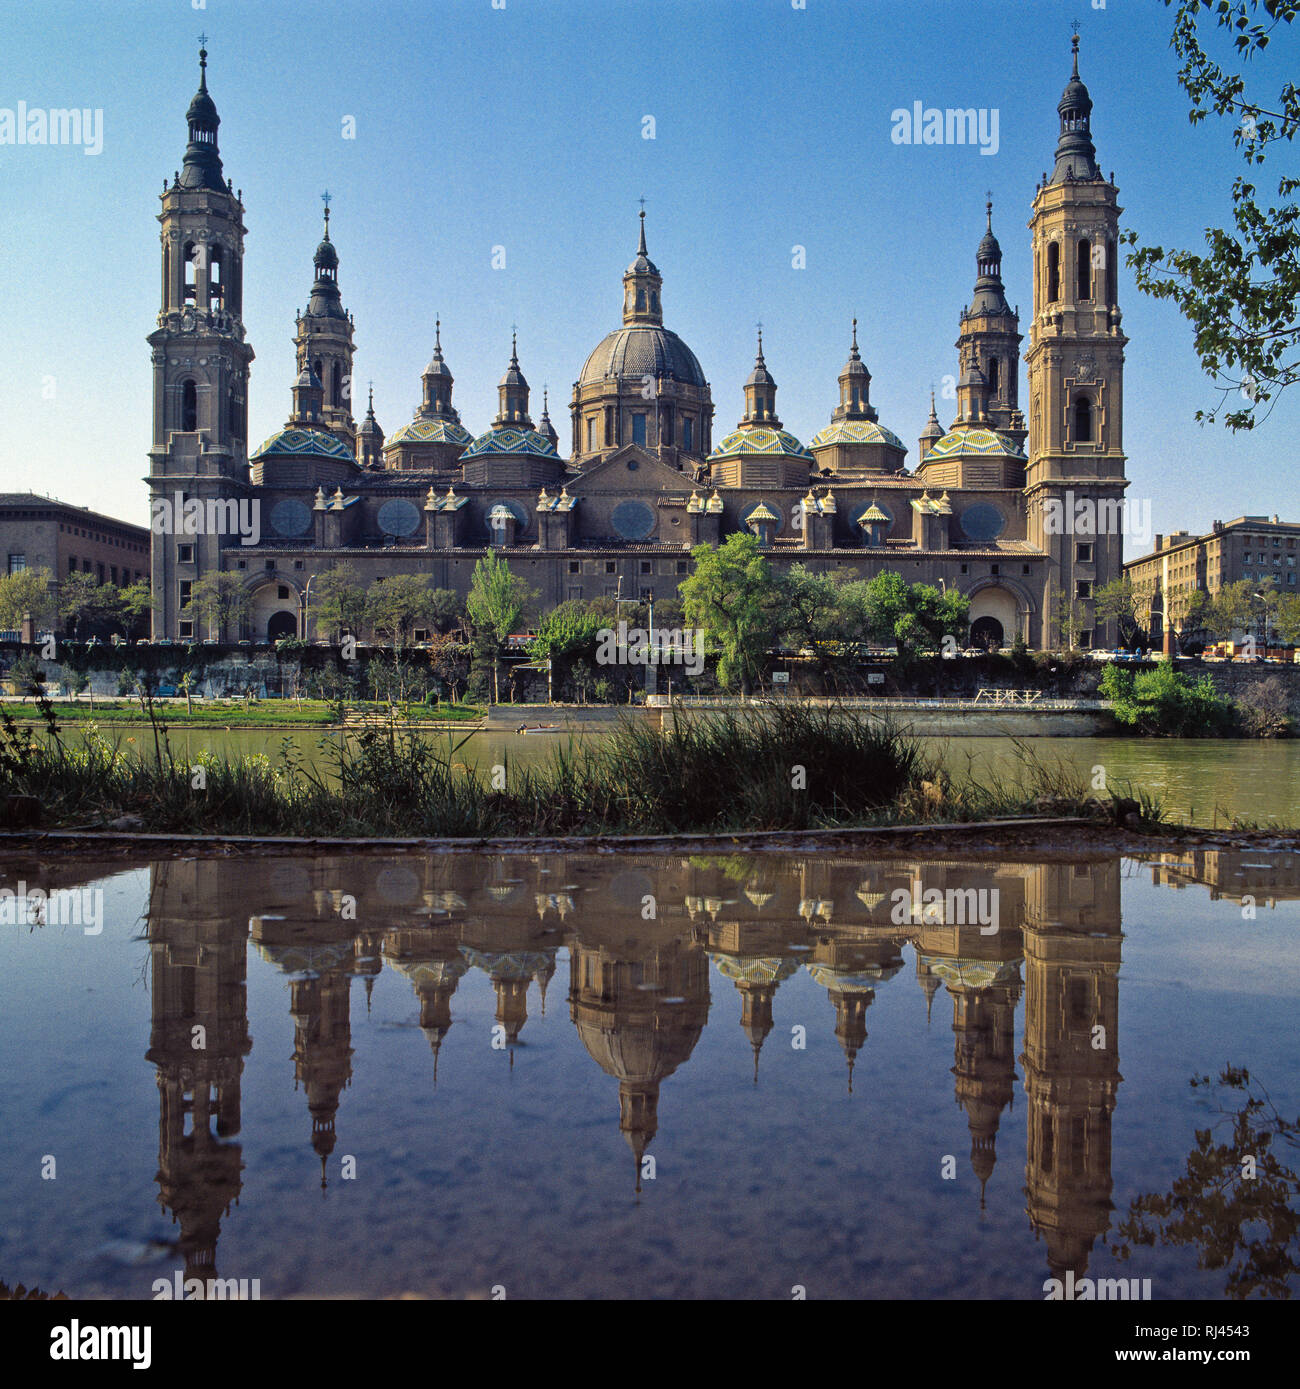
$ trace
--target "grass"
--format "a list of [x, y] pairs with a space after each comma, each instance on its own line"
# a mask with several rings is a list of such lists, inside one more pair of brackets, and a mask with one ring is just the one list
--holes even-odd
[[276, 760], [263, 755], [177, 757], [156, 705], [147, 704], [151, 735], [127, 750], [96, 726], [80, 727], [69, 737], [49, 702], [40, 702], [46, 736], [19, 725], [0, 707], [0, 796], [37, 798], [45, 826], [96, 828], [128, 815], [128, 827], [152, 832], [249, 834], [273, 836], [484, 836], [779, 830], [973, 820], [1025, 814], [1102, 813], [1075, 771], [1025, 755], [1022, 778], [993, 781], [951, 777], [911, 738], [833, 707], [780, 706], [742, 715], [729, 711], [680, 715], [675, 733], [665, 734], [645, 722], [626, 720], [600, 741], [566, 739], [542, 765], [479, 767], [473, 762], [473, 732], [429, 738], [390, 724], [322, 741], [323, 768], [307, 766], [288, 738]]
[[[257, 700], [250, 703], [238, 698], [229, 703], [197, 699], [189, 710], [182, 698], [164, 705], [155, 701], [154, 709], [169, 725], [194, 727], [337, 726], [338, 704], [332, 701], [305, 699], [300, 702], [292, 699]], [[55, 707], [60, 724], [149, 725], [150, 719], [147, 707], [138, 699], [97, 699], [92, 707], [84, 698], [78, 702], [59, 703]], [[473, 722], [484, 715], [482, 706], [465, 704], [450, 705], [445, 702], [438, 706], [415, 704], [402, 706], [401, 719], [422, 722]], [[7, 703], [3, 706], [17, 722], [44, 723], [37, 700], [30, 706]], [[348, 700], [348, 714], [389, 714], [388, 704]]]

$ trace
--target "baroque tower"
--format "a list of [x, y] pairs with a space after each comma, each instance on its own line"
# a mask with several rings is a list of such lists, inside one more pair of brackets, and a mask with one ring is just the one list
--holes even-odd
[[1078, 72], [1078, 35], [1073, 39], [1074, 67], [1059, 104], [1060, 131], [1053, 172], [1038, 186], [1031, 217], [1034, 299], [1027, 364], [1031, 405], [1027, 481], [1029, 539], [1050, 555], [1041, 644], [1073, 637], [1078, 645], [1106, 645], [1110, 634], [1096, 623], [1094, 600], [1096, 589], [1122, 575], [1121, 509], [1126, 482], [1122, 437], [1124, 337], [1117, 297], [1118, 202], [1116, 186], [1101, 175], [1090, 130], [1091, 97]]
[[248, 495], [248, 380], [254, 352], [246, 340], [242, 317], [244, 210], [240, 197], [224, 177], [218, 144], [219, 115], [206, 86], [206, 49], [200, 49], [200, 85], [187, 111], [189, 138], [182, 167], [161, 194], [161, 305], [155, 330], [149, 335], [154, 378], [152, 444], [149, 452], [152, 530], [151, 587], [158, 604], [153, 619], [154, 635], [194, 636], [195, 623], [180, 616], [198, 575], [220, 568], [219, 550], [236, 538], [202, 523], [184, 533], [178, 499], [203, 503], [205, 516], [216, 510], [205, 503], [230, 501]]
[[996, 431], [1010, 436], [1023, 448], [1026, 432], [1023, 415], [1018, 406], [1019, 363], [1019, 314], [1008, 305], [1001, 275], [1002, 252], [991, 226], [992, 196], [986, 204], [986, 231], [977, 248], [977, 274], [972, 301], [962, 312], [959, 338], [956, 344], [963, 370], [959, 392], [959, 415], [962, 419], [979, 420]]
[[294, 341], [299, 371], [309, 368], [320, 381], [322, 395], [319, 427], [323, 427], [355, 454], [357, 428], [352, 412], [353, 320], [342, 304], [338, 283], [338, 254], [329, 234], [329, 192], [322, 197], [325, 203], [323, 236], [314, 255], [315, 276], [306, 312], [298, 316]]

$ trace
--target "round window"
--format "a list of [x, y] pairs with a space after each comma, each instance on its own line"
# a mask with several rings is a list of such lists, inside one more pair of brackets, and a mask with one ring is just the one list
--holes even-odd
[[403, 537], [411, 535], [418, 529], [420, 522], [420, 511], [411, 501], [403, 499], [391, 499], [380, 506], [378, 514], [378, 523], [381, 530], [386, 535]]
[[291, 499], [287, 499], [276, 503], [270, 510], [270, 527], [278, 535], [284, 537], [296, 537], [304, 535], [312, 526], [312, 511], [303, 501]]
[[961, 515], [961, 528], [968, 538], [975, 541], [992, 541], [1001, 535], [1006, 525], [1006, 518], [997, 506], [987, 503], [978, 503], [967, 508]]
[[656, 520], [654, 511], [649, 505], [638, 500], [627, 500], [615, 507], [611, 516], [611, 522], [618, 536], [626, 541], [643, 541], [649, 538], [654, 531]]

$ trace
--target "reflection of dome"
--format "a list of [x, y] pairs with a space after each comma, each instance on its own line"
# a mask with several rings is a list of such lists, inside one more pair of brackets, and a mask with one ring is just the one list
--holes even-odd
[[646, 1083], [662, 1080], [670, 1075], [689, 1058], [703, 1029], [703, 1019], [691, 1025], [683, 1026], [677, 1010], [666, 1006], [662, 1011], [663, 1021], [641, 1014], [635, 1019], [615, 1019], [611, 1026], [604, 1026], [581, 1016], [576, 1022], [576, 1029], [587, 1051], [606, 1073], [623, 1081]]
[[417, 418], [398, 429], [387, 441], [388, 445], [403, 443], [443, 443], [467, 446], [473, 442], [473, 436], [460, 424], [441, 418]]
[[847, 419], [834, 421], [815, 435], [809, 442], [810, 448], [849, 443], [880, 443], [906, 452], [906, 447], [894, 433], [872, 421]]
[[495, 980], [531, 981], [536, 972], [554, 969], [553, 952], [533, 951], [483, 952], [462, 944], [459, 949], [469, 966], [479, 968]]
[[558, 458], [555, 447], [549, 439], [533, 430], [523, 430], [508, 427], [490, 430], [472, 441], [462, 458], [467, 459], [493, 454], [514, 455], [524, 454]]
[[738, 957], [720, 954], [713, 957], [717, 969], [724, 977], [737, 984], [778, 984], [797, 972], [800, 963], [793, 957]]
[[617, 329], [606, 336], [587, 358], [580, 375], [579, 385], [598, 383], [608, 376], [667, 378], [703, 388], [707, 383], [697, 358], [688, 346], [675, 333], [658, 325], [634, 324]]
[[296, 943], [276, 945], [259, 943], [260, 954], [286, 974], [314, 977], [338, 968], [352, 956], [353, 944], [351, 938], [331, 943]]
[[725, 436], [717, 445], [710, 456], [710, 461], [729, 457], [755, 455], [792, 457], [812, 463], [812, 457], [796, 437], [786, 431], [759, 427], [733, 431]]
[[807, 964], [808, 973], [821, 987], [837, 992], [856, 992], [871, 991], [897, 974], [901, 966], [901, 961], [888, 963], [882, 966], [869, 966], [851, 970], [838, 970], [827, 964]]
[[317, 429], [294, 427], [281, 430], [264, 441], [250, 457], [255, 460], [270, 456], [302, 456], [325, 457], [355, 463], [355, 458], [345, 445], [332, 435]]
[[950, 985], [971, 988], [985, 988], [996, 984], [1018, 981], [1021, 958], [1008, 961], [981, 960], [923, 955], [919, 959], [930, 973]]
[[1003, 456], [1025, 461], [1025, 455], [1022, 449], [1007, 437], [992, 430], [976, 428], [950, 431], [937, 442], [926, 456], [926, 462], [965, 455]]

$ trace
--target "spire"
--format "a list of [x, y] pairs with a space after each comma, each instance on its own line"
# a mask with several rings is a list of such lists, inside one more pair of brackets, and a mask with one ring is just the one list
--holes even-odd
[[1011, 310], [1006, 301], [1004, 285], [1001, 276], [1001, 263], [1002, 255], [1000, 245], [992, 230], [991, 221], [992, 195], [991, 190], [986, 196], [986, 230], [977, 247], [977, 274], [972, 301], [966, 313], [973, 315], [997, 315], [1010, 314]]
[[[551, 441], [553, 445], [558, 445], [558, 434], [549, 416], [548, 405], [548, 388], [544, 385], [543, 411], [537, 425], [537, 432]], [[544, 997], [544, 985], [543, 987], [543, 999]]]
[[762, 322], [757, 325], [757, 347], [755, 365], [745, 383], [744, 390], [746, 408], [744, 418], [740, 423], [742, 427], [757, 425], [773, 429], [780, 429], [781, 425], [775, 410], [776, 383], [765, 364], [762, 342]]
[[857, 337], [858, 320], [855, 316], [852, 321], [852, 333], [849, 357], [838, 378], [840, 389], [840, 399], [832, 414], [832, 420], [877, 420], [877, 411], [870, 405], [869, 396], [871, 375], [860, 355]]
[[315, 251], [313, 259], [315, 275], [307, 308], [307, 315], [344, 318], [346, 314], [342, 306], [337, 280], [339, 256], [329, 234], [330, 202], [333, 196], [326, 190], [321, 196], [324, 207], [324, 223], [323, 236]]
[[660, 298], [662, 279], [655, 265], [649, 258], [646, 243], [644, 205], [640, 212], [638, 249], [636, 257], [625, 272], [623, 278], [624, 290], [623, 323], [662, 324], [662, 310]]
[[459, 413], [452, 407], [453, 376], [445, 362], [441, 351], [440, 317], [435, 319], [435, 348], [431, 359], [422, 376], [423, 399], [416, 416], [424, 418], [443, 418], [459, 424], [460, 420]]
[[493, 428], [514, 428], [524, 430], [533, 430], [533, 423], [528, 413], [529, 399], [529, 386], [520, 368], [517, 353], [517, 334], [512, 324], [512, 352], [509, 366], [498, 387], [499, 399], [499, 411], [493, 422]]
[[206, 35], [200, 35], [200, 76], [199, 87], [187, 110], [187, 119], [189, 139], [179, 180], [181, 188], [226, 191], [218, 145], [218, 129], [220, 121], [215, 104], [206, 87]]
[[1072, 38], [1072, 74], [1063, 91], [1058, 107], [1060, 128], [1054, 168], [1050, 180], [1052, 184], [1073, 181], [1100, 180], [1102, 176], [1096, 162], [1096, 152], [1090, 133], [1091, 98], [1087, 88], [1080, 78], [1078, 68], [1079, 41], [1077, 29]]

